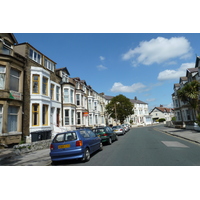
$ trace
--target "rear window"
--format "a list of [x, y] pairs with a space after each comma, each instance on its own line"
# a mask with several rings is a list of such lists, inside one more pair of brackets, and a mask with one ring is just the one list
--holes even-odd
[[75, 132], [70, 132], [68, 133], [60, 134], [55, 137], [53, 142], [56, 143], [64, 142], [68, 141], [72, 141], [77, 139], [77, 136]]
[[103, 127], [102, 129], [97, 129], [97, 133], [105, 132], [104, 131]]
[[80, 134], [85, 138], [96, 137], [95, 133], [92, 131], [88, 129], [84, 129], [86, 130], [80, 130]]

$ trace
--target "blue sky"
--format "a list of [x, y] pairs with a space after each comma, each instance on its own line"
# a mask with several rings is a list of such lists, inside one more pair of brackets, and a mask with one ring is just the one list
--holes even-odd
[[79, 77], [87, 82], [87, 84], [92, 86], [94, 90], [100, 93], [103, 92], [107, 95], [115, 96], [119, 94], [122, 94], [129, 98], [133, 99], [136, 95], [139, 100], [149, 103], [149, 110], [161, 104], [167, 107], [172, 107], [172, 102], [171, 95], [173, 92], [173, 84], [179, 82], [179, 77], [186, 75], [186, 68], [190, 68], [194, 67], [196, 57], [200, 51], [200, 47], [199, 40], [200, 34], [191, 33], [185, 34], [181, 33], [177, 34], [173, 33], [121, 33], [14, 33], [15, 36], [19, 43], [27, 42], [57, 63], [57, 68], [66, 67], [70, 73], [70, 77]]

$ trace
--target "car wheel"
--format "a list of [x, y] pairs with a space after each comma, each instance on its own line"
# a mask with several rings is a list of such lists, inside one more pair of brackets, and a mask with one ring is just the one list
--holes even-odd
[[103, 149], [103, 145], [101, 141], [99, 150], [102, 151]]
[[112, 138], [109, 138], [108, 143], [110, 146], [112, 143]]
[[84, 153], [84, 156], [82, 160], [83, 161], [87, 162], [88, 161], [90, 160], [90, 152], [88, 148], [87, 147]]

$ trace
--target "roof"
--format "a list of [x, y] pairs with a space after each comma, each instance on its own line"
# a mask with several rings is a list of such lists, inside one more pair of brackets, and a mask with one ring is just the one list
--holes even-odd
[[[144, 102], [140, 100], [139, 100], [136, 98], [134, 99], [129, 99], [131, 103], [136, 104], [148, 104]], [[107, 99], [105, 100], [110, 100], [115, 96], [112, 96], [105, 95], [103, 96]]]
[[140, 100], [130, 99], [131, 103], [136, 104], [148, 104]]
[[70, 74], [67, 68], [65, 67], [61, 68], [56, 68], [55, 71], [66, 71], [66, 72], [69, 76]]
[[112, 96], [104, 95], [104, 96], [106, 100], [110, 100], [115, 96]]
[[153, 110], [149, 113], [154, 112], [152, 111], [156, 109], [163, 113], [169, 113], [175, 109], [172, 108], [160, 107], [156, 107], [153, 109], [151, 109]]

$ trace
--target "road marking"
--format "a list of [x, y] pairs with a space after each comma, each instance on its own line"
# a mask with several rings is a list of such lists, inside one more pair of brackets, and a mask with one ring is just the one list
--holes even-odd
[[168, 147], [178, 147], [185, 148], [189, 148], [189, 147], [179, 142], [175, 141], [162, 141], [163, 145], [164, 144]]

